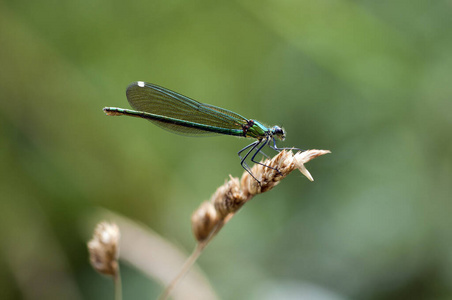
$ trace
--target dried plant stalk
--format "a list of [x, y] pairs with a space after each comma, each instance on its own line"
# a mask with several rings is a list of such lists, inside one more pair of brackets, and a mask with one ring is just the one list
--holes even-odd
[[260, 182], [260, 185], [248, 172], [244, 172], [240, 180], [231, 176], [229, 181], [218, 188], [209, 201], [203, 202], [199, 208], [192, 214], [192, 228], [194, 235], [198, 242], [197, 246], [182, 268], [180, 272], [164, 291], [159, 299], [166, 299], [179, 281], [195, 262], [202, 252], [212, 239], [243, 205], [250, 200], [256, 195], [270, 190], [274, 187], [293, 170], [297, 169], [311, 181], [314, 180], [304, 164], [317, 157], [331, 152], [327, 150], [319, 150], [313, 149], [294, 154], [293, 152], [284, 150], [274, 157], [263, 162], [266, 166], [256, 164], [252, 167], [251, 171]]

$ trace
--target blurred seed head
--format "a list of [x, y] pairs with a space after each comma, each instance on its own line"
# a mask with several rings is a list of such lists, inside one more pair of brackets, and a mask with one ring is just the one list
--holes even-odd
[[119, 244], [120, 234], [118, 226], [114, 223], [102, 222], [97, 225], [92, 238], [88, 243], [88, 250], [90, 254], [90, 262], [93, 268], [98, 272], [107, 275], [116, 276], [118, 271]]

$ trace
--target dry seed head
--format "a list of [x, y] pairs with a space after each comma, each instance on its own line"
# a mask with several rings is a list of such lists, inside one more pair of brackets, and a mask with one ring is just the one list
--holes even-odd
[[257, 194], [265, 192], [271, 189], [275, 186], [293, 170], [297, 169], [311, 181], [314, 181], [308, 170], [305, 168], [304, 164], [317, 157], [331, 152], [327, 150], [321, 150], [313, 149], [302, 152], [298, 152], [295, 154], [291, 151], [286, 151], [284, 150], [270, 160], [266, 160], [262, 163], [269, 166], [278, 170], [279, 171], [258, 164], [254, 165], [251, 171], [254, 175], [261, 183], [260, 186], [247, 172], [242, 176], [241, 183], [243, 193], [247, 195], [247, 197], [251, 197]]
[[212, 203], [207, 201], [202, 203], [200, 207], [192, 214], [191, 220], [193, 233], [195, 236], [196, 240], [200, 242], [206, 239], [211, 233], [213, 228], [217, 225], [219, 221], [219, 217]]
[[[192, 225], [194, 234], [198, 241], [202, 241], [206, 239], [218, 229], [216, 226], [223, 220], [223, 226], [234, 214], [239, 209], [248, 201], [257, 194], [268, 191], [278, 184], [282, 179], [295, 169], [299, 169], [309, 180], [313, 181], [312, 177], [304, 166], [304, 164], [317, 157], [329, 153], [331, 151], [314, 149], [301, 152], [295, 154], [291, 151], [282, 151], [274, 157], [263, 162], [266, 166], [255, 164], [251, 170], [254, 175], [260, 182], [260, 185], [246, 170], [241, 179], [230, 177], [230, 180], [218, 188], [211, 198], [209, 202], [205, 202], [192, 216]], [[215, 213], [211, 210], [214, 209]]]
[[93, 268], [100, 273], [107, 275], [115, 276], [117, 274], [118, 270], [119, 244], [120, 232], [116, 224], [104, 222], [102, 222], [97, 225], [92, 239], [88, 243], [88, 248], [90, 255], [90, 261]]

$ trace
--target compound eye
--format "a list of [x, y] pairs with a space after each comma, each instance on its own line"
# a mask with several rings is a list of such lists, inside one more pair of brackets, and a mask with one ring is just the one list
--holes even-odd
[[284, 130], [280, 127], [278, 126], [274, 126], [273, 129], [273, 134], [279, 138], [279, 139], [284, 140], [285, 138], [285, 134]]

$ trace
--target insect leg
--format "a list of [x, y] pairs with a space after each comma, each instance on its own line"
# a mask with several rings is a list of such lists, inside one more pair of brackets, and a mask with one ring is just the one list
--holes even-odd
[[261, 152], [261, 149], [268, 143], [267, 140], [257, 149], [259, 150], [256, 150], [251, 159], [251, 161], [257, 164], [259, 164], [268, 168], [272, 169], [276, 171], [281, 175], [283, 174], [278, 170], [278, 169], [264, 164], [260, 162], [255, 160], [256, 155], [260, 152]]
[[269, 144], [269, 147], [279, 152], [283, 150], [292, 150], [305, 151], [305, 150], [297, 148], [291, 147], [278, 148], [276, 145], [276, 141], [274, 137], [273, 140], [273, 146]]
[[[251, 152], [253, 152], [256, 147], [258, 147], [258, 145], [262, 143], [262, 140], [257, 140], [239, 151], [238, 154], [241, 160], [241, 166], [257, 181], [260, 185], [260, 181], [252, 174], [251, 170], [245, 161], [248, 156], [249, 156]], [[241, 154], [242, 152], [248, 149], [248, 148], [251, 148], [242, 158]], [[262, 145], [265, 145], [265, 141], [264, 144]], [[254, 158], [255, 154], [253, 157]]]

